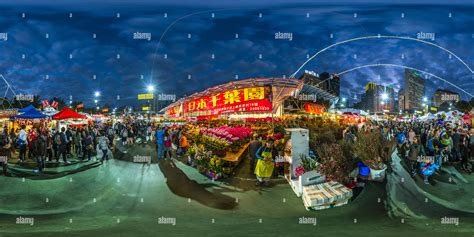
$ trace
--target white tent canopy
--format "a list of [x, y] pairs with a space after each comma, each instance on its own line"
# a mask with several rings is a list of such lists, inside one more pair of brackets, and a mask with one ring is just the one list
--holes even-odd
[[428, 121], [437, 119], [437, 116], [431, 113], [428, 113], [420, 117], [419, 118], [420, 121]]
[[369, 115], [366, 111], [358, 109], [350, 108], [343, 108], [345, 109], [341, 109], [337, 111], [338, 114], [342, 114], [346, 112], [356, 113], [362, 116], [366, 116]]

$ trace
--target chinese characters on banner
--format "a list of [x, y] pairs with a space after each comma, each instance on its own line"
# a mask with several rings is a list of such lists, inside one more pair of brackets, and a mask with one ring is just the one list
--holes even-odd
[[[215, 115], [239, 112], [268, 112], [272, 111], [272, 104], [270, 100], [270, 87], [253, 87], [249, 88], [245, 88], [229, 90], [211, 95], [202, 97], [185, 102], [182, 109], [185, 117], [191, 117]], [[181, 107], [177, 106], [166, 112], [170, 115], [174, 115], [179, 114], [180, 108]]]
[[165, 113], [167, 116], [174, 117], [179, 117], [180, 113], [180, 107], [182, 106], [177, 105], [179, 106], [175, 106], [165, 111]]

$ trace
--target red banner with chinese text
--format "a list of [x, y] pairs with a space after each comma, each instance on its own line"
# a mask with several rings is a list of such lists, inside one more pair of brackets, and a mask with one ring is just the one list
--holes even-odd
[[179, 117], [180, 115], [180, 106], [175, 106], [165, 111], [165, 113], [167, 116], [174, 117]]
[[216, 115], [228, 113], [245, 112], [272, 112], [272, 104], [269, 98], [271, 93], [270, 87], [252, 87], [250, 88], [245, 88], [230, 90], [203, 97], [188, 101], [183, 104], [183, 108], [184, 116], [203, 116]]

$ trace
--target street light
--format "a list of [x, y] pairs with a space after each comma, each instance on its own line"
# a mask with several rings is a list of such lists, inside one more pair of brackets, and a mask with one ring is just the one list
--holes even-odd
[[148, 85], [147, 87], [147, 91], [150, 92], [154, 92], [155, 88], [153, 85]]
[[100, 92], [98, 91], [97, 90], [94, 94], [95, 97], [99, 97], [100, 96]]
[[97, 98], [96, 100], [95, 98], [94, 103], [97, 104], [98, 102]]
[[388, 98], [388, 94], [387, 93], [383, 93], [381, 96], [382, 100], [387, 100]]
[[423, 97], [423, 102], [427, 102], [427, 97]]

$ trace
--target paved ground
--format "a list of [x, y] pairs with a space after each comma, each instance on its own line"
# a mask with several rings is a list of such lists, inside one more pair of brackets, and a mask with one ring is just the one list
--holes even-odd
[[[370, 183], [356, 199], [348, 205], [323, 211], [309, 212], [304, 209], [301, 199], [296, 197], [288, 185], [280, 181], [276, 181], [274, 187], [261, 189], [253, 186], [253, 181], [250, 175], [239, 175], [234, 179], [213, 182], [200, 174], [194, 169], [174, 160], [167, 160], [149, 165], [129, 162], [124, 160], [133, 160], [133, 156], [155, 156], [153, 145], [143, 145], [117, 149], [115, 155], [117, 159], [80, 171], [48, 179], [36, 178], [0, 177], [0, 227], [0, 236], [184, 236], [255, 236], [457, 236], [474, 236], [474, 217], [461, 212], [447, 212], [445, 207], [433, 202], [425, 203], [421, 195], [415, 192], [405, 194], [403, 202], [419, 207], [417, 211], [423, 214], [423, 218], [393, 216], [389, 216], [386, 207], [386, 190], [385, 183]], [[442, 224], [440, 218], [446, 213], [459, 219], [459, 225], [451, 224]], [[317, 225], [299, 223], [302, 217], [316, 218]], [[34, 218], [32, 226], [26, 218]], [[439, 210], [438, 214], [426, 210]], [[83, 165], [91, 165], [96, 163], [90, 162]]]

